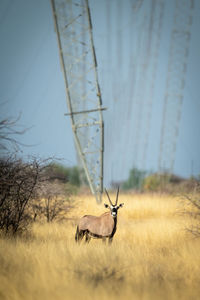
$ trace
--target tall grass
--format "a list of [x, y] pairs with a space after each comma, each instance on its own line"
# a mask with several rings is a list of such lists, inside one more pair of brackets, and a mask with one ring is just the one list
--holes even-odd
[[119, 201], [125, 203], [124, 208], [119, 210], [118, 227], [112, 246], [105, 245], [99, 240], [93, 240], [88, 244], [77, 245], [74, 240], [76, 219], [85, 214], [100, 214], [105, 211], [102, 205], [98, 207], [92, 197], [79, 197], [75, 198], [76, 207], [68, 214], [69, 220], [64, 223], [41, 224], [37, 223], [33, 226], [30, 236], [13, 239], [0, 238], [0, 299], [40, 299], [147, 299], [199, 299], [200, 291], [200, 241], [191, 237], [184, 229], [189, 223], [188, 217], [177, 214], [177, 199], [165, 196], [151, 195], [120, 195]]

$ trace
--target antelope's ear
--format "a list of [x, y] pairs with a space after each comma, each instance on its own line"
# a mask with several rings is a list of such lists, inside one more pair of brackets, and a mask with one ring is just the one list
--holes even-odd
[[109, 205], [104, 203], [105, 208], [108, 208], [109, 206]]
[[124, 203], [122, 203], [117, 207], [120, 208], [124, 206]]

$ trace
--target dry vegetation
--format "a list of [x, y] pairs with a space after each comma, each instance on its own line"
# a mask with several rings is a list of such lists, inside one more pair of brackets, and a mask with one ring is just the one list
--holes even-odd
[[120, 195], [119, 201], [125, 203], [124, 208], [119, 211], [118, 228], [111, 246], [104, 245], [100, 240], [93, 240], [88, 244], [77, 245], [74, 240], [75, 228], [75, 219], [85, 214], [101, 214], [105, 209], [102, 205], [98, 207], [92, 197], [84, 196], [75, 198], [75, 206], [68, 214], [68, 219], [60, 223], [34, 223], [31, 233], [27, 236], [10, 239], [1, 237], [0, 244], [0, 299], [26, 300], [31, 299], [54, 299], [162, 299], [199, 299], [200, 291], [200, 240], [192, 237], [185, 229], [189, 225], [190, 219], [188, 215], [179, 215], [177, 211], [179, 200], [168, 196], [150, 195]]

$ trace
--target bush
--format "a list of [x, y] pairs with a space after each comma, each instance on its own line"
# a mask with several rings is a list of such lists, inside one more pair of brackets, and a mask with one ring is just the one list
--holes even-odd
[[122, 189], [138, 189], [136, 190], [141, 189], [145, 175], [145, 172], [137, 169], [138, 168], [134, 168], [130, 170], [129, 176], [128, 180], [123, 183], [122, 185]]
[[144, 179], [143, 186], [144, 190], [147, 191], [157, 191], [161, 184], [161, 181], [158, 175], [156, 174], [152, 174], [154, 175], [150, 175]]
[[73, 168], [68, 168], [68, 174], [69, 172], [68, 179], [71, 184], [79, 187], [81, 185], [80, 172], [78, 167], [71, 167]]
[[79, 187], [81, 184], [81, 172], [79, 168], [75, 166], [70, 168], [60, 164], [54, 162], [54, 163], [49, 164], [46, 168], [45, 171], [49, 178], [52, 181], [56, 179], [64, 183], [68, 183], [67, 182], [71, 183], [71, 184]]
[[166, 186], [170, 181], [170, 175], [166, 174], [151, 174], [144, 179], [143, 184], [143, 189], [146, 191], [158, 191], [165, 190], [163, 189], [167, 187]]
[[71, 193], [71, 187], [65, 184], [56, 181], [52, 182], [45, 181], [40, 183], [38, 189], [37, 199], [33, 199], [29, 202], [28, 207], [29, 214], [34, 222], [36, 219], [45, 217], [47, 222], [51, 222], [55, 220], [61, 220], [65, 219], [64, 213], [68, 211], [73, 207], [71, 197], [70, 199]]
[[197, 185], [193, 193], [194, 194], [188, 195], [190, 194], [184, 195], [184, 197], [182, 199], [184, 204], [184, 208], [182, 212], [183, 213], [187, 215], [191, 218], [191, 225], [186, 228], [186, 229], [196, 237], [200, 237], [200, 185]]
[[[6, 120], [0, 120], [0, 176], [0, 230], [7, 234], [9, 233], [14, 234], [23, 230], [37, 217], [38, 213], [42, 213], [46, 217], [48, 222], [53, 220], [63, 211], [69, 208], [68, 200], [63, 197], [65, 188], [60, 183], [56, 185], [56, 183], [51, 181], [56, 178], [65, 182], [70, 180], [75, 184], [79, 185], [79, 179], [77, 170], [75, 168], [69, 169], [66, 168], [61, 165], [49, 164], [49, 159], [41, 161], [34, 158], [30, 162], [26, 163], [12, 155], [10, 148], [17, 150], [20, 150], [20, 143], [12, 136], [23, 134], [26, 130], [16, 130], [17, 120], [4, 119]], [[46, 197], [42, 204], [42, 197]]]
[[26, 214], [25, 209], [28, 203], [32, 198], [36, 197], [37, 189], [37, 185], [40, 179], [42, 168], [41, 164], [38, 160], [34, 160], [30, 163], [24, 163], [19, 159], [8, 157], [10, 158], [0, 158], [0, 229], [6, 233], [10, 233], [14, 234], [18, 231], [22, 230], [27, 224], [30, 218]]

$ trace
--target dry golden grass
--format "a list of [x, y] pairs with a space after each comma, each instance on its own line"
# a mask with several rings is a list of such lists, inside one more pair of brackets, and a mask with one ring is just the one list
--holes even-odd
[[[74, 240], [75, 230], [76, 230], [75, 221], [71, 220], [61, 224], [57, 223], [47, 224], [34, 224], [30, 237], [13, 239], [0, 238], [0, 299], [18, 300], [33, 299], [46, 299], [50, 300], [65, 299], [145, 299], [199, 299], [200, 291], [200, 241], [189, 236], [184, 229], [189, 223], [188, 217], [177, 215], [177, 199], [168, 196], [148, 195], [120, 195], [120, 201], [125, 203], [124, 208], [119, 210], [118, 227], [112, 246], [105, 245], [99, 240], [91, 240], [90, 244], [77, 245]], [[105, 211], [102, 205], [98, 207], [92, 197], [85, 196], [75, 198], [76, 207], [68, 214], [68, 218], [77, 218], [85, 214], [100, 214]]]

